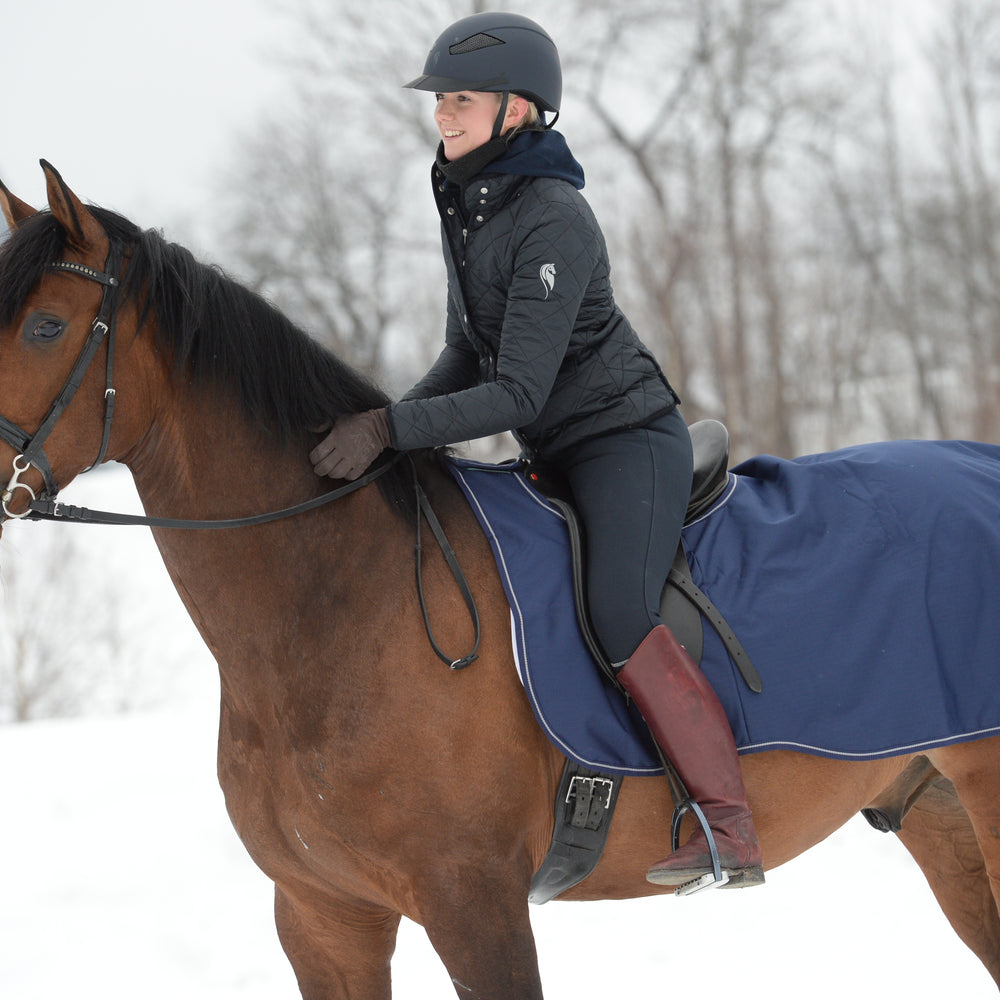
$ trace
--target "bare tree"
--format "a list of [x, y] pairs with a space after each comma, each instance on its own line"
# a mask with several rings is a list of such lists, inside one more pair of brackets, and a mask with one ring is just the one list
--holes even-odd
[[391, 18], [382, 6], [300, 0], [285, 9], [296, 25], [296, 51], [288, 57], [289, 102], [241, 142], [238, 181], [231, 178], [222, 196], [227, 222], [229, 252], [248, 281], [344, 358], [380, 380], [393, 380], [397, 388], [421, 373], [437, 351], [443, 328], [444, 287], [437, 222], [429, 185], [430, 169], [437, 140], [426, 96], [402, 89], [403, 82], [419, 73], [436, 29], [480, 5], [428, 0], [393, 7]]
[[[561, 126], [588, 171], [588, 189], [612, 249], [616, 295], [683, 395], [687, 419], [716, 415], [731, 425], [737, 457], [762, 450], [786, 455], [876, 435], [996, 435], [1000, 362], [996, 230], [996, 0], [955, 0], [934, 9], [942, 19], [933, 49], [938, 123], [930, 123], [927, 106], [909, 107], [891, 42], [911, 38], [906, 20], [880, 32], [868, 21], [833, 25], [805, 0], [643, 0], [615, 9], [593, 0], [539, 0], [531, 12], [552, 33], [562, 54], [565, 86]], [[287, 10], [300, 28], [289, 68], [290, 100], [245, 142], [225, 199], [233, 256], [255, 285], [348, 359], [402, 390], [426, 367], [440, 345], [444, 300], [443, 270], [428, 173], [437, 139], [427, 101], [399, 85], [419, 72], [426, 50], [444, 24], [493, 3], [422, 0], [392, 7], [297, 0]]]
[[[942, 332], [944, 364], [962, 372], [961, 382], [968, 405], [961, 421], [962, 432], [983, 439], [1000, 437], [1000, 266], [997, 227], [1000, 220], [996, 190], [1000, 177], [997, 167], [1000, 144], [996, 139], [1000, 118], [1000, 62], [996, 55], [1000, 41], [1000, 3], [952, 0], [941, 28], [934, 34], [928, 51], [936, 86], [943, 162], [941, 190], [921, 206], [921, 223], [930, 248], [928, 309], [940, 325], [943, 304], [952, 330]], [[947, 285], [932, 278], [943, 275], [951, 278]]]
[[[842, 234], [840, 266], [861, 276], [864, 296], [873, 306], [867, 315], [866, 340], [856, 370], [867, 391], [865, 401], [887, 436], [996, 437], [998, 430], [998, 383], [996, 203], [996, 146], [989, 148], [987, 120], [997, 124], [996, 52], [998, 4], [958, 0], [938, 9], [940, 18], [924, 49], [926, 66], [903, 65], [884, 35], [848, 71], [857, 82], [854, 119], [843, 118], [814, 152], [836, 207]], [[921, 113], [914, 112], [915, 81], [930, 81], [931, 87], [921, 93]]]
[[[708, 413], [726, 419], [742, 451], [763, 447], [784, 455], [792, 452], [795, 392], [789, 380], [798, 372], [790, 351], [791, 305], [796, 271], [788, 263], [797, 236], [789, 209], [805, 203], [803, 190], [790, 166], [799, 139], [796, 132], [822, 106], [814, 68], [817, 47], [804, 38], [803, 7], [789, 0], [702, 0], [692, 3], [638, 5], [603, 20], [592, 13], [593, 54], [586, 68], [588, 106], [595, 111], [627, 173], [620, 172], [616, 203], [635, 206], [633, 217], [641, 217], [618, 246], [642, 280], [638, 291], [645, 336], [655, 342], [656, 328], [668, 332], [662, 349], [685, 397], [689, 419]], [[656, 46], [656, 58], [642, 58], [648, 47]], [[630, 83], [634, 92], [630, 100], [622, 92]]]
[[20, 535], [15, 525], [6, 527], [0, 572], [3, 599], [0, 608], [0, 721], [19, 722], [46, 717], [71, 716], [94, 710], [117, 711], [144, 704], [156, 684], [143, 682], [138, 670], [146, 665], [143, 644], [127, 638], [119, 615], [125, 594], [114, 574], [94, 579], [95, 569], [70, 526], [47, 525], [33, 531], [30, 538]]

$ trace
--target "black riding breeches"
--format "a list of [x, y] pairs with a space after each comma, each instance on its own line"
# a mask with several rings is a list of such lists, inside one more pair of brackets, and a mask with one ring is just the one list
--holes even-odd
[[628, 659], [652, 629], [660, 624], [659, 605], [662, 590], [676, 552], [691, 489], [693, 458], [687, 426], [676, 408], [646, 427], [624, 430], [589, 440], [560, 454], [558, 464], [568, 478], [585, 533], [586, 583], [591, 619], [597, 637], [612, 663], [619, 664]]

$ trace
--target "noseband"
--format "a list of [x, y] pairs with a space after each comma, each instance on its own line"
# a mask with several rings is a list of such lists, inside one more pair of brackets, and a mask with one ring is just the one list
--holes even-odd
[[112, 243], [103, 273], [83, 264], [67, 261], [57, 261], [47, 265], [48, 269], [69, 272], [101, 284], [103, 288], [102, 300], [88, 336], [65, 383], [36, 431], [32, 435], [0, 414], [0, 437], [19, 452], [13, 461], [13, 475], [0, 495], [3, 514], [11, 518], [22, 518], [30, 515], [30, 508], [19, 514], [13, 513], [8, 507], [18, 489], [26, 491], [32, 501], [39, 499], [31, 488], [19, 478], [33, 466], [42, 474], [45, 488], [40, 499], [54, 499], [60, 491], [42, 446], [80, 386], [100, 346], [107, 340], [105, 407], [103, 434], [99, 454], [88, 470], [103, 462], [108, 447], [114, 412], [115, 392], [113, 385], [113, 367], [117, 301], [123, 257], [121, 247]]

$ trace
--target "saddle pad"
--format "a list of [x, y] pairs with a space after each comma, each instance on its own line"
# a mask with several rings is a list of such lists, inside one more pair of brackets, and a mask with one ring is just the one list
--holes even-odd
[[[702, 668], [726, 709], [741, 754], [782, 748], [845, 760], [887, 757], [1000, 733], [1000, 447], [973, 443], [905, 441], [861, 446], [787, 461], [763, 455], [732, 469], [725, 494], [682, 535], [694, 578], [735, 630], [764, 681], [762, 694], [749, 691], [712, 628], [706, 626]], [[512, 637], [518, 671], [539, 724], [561, 753], [589, 767], [609, 773], [644, 775], [662, 771], [643, 724], [592, 662], [576, 623], [565, 520], [528, 482], [519, 463], [497, 466], [456, 460], [451, 468], [489, 538], [511, 607]]]

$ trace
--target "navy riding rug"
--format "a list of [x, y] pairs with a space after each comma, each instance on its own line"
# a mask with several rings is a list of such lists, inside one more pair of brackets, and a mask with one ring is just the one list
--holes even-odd
[[[750, 692], [712, 628], [706, 627], [702, 667], [726, 709], [741, 753], [786, 749], [842, 759], [875, 759], [1000, 734], [1000, 447], [976, 443], [903, 441], [861, 446], [786, 461], [762, 455], [734, 468], [722, 497], [682, 534], [694, 580], [731, 624], [764, 681], [761, 694]], [[568, 757], [604, 773], [653, 774], [662, 770], [642, 723], [592, 662], [575, 621], [567, 531], [561, 514], [533, 489], [518, 463], [498, 466], [456, 461], [452, 470], [489, 537], [511, 607], [512, 637], [519, 674], [539, 723], [553, 743]]]

